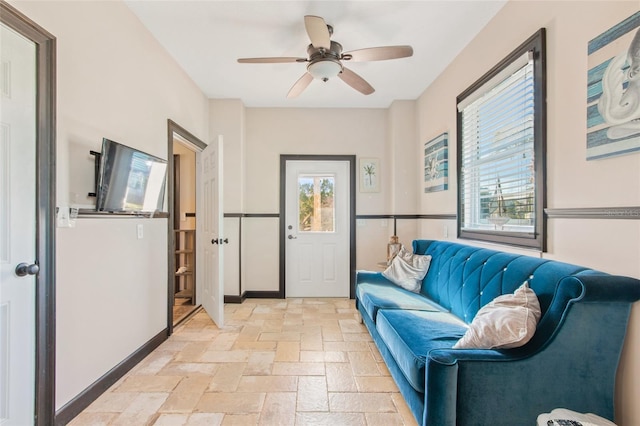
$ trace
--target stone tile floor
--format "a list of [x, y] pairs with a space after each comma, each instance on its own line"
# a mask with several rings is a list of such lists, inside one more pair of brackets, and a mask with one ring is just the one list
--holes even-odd
[[73, 420], [70, 425], [313, 425], [416, 425], [415, 420], [398, 390], [364, 325], [360, 325], [353, 299], [247, 299], [244, 303], [225, 305], [225, 326], [220, 330], [202, 310], [175, 329], [173, 335]]

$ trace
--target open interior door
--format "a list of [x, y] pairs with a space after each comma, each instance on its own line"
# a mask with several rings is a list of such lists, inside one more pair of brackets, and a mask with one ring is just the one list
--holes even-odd
[[37, 276], [39, 268], [36, 258], [36, 107], [37, 88], [36, 83], [36, 44], [2, 24], [0, 30], [1, 57], [3, 68], [3, 83], [0, 107], [0, 423], [4, 426], [34, 424], [36, 327], [35, 299]]
[[196, 281], [198, 288], [196, 293], [202, 306], [218, 327], [222, 327], [224, 323], [224, 314], [223, 249], [222, 162], [222, 135], [208, 146], [197, 156], [199, 178], [197, 179], [198, 193], [196, 198], [197, 222], [197, 276]]

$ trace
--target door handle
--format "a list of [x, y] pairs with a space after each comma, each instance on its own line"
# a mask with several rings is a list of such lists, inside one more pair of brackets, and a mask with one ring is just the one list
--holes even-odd
[[28, 275], [37, 275], [39, 271], [39, 266], [36, 264], [29, 264], [24, 262], [19, 264], [16, 267], [15, 272], [17, 276], [22, 277]]
[[290, 234], [287, 238], [291, 240], [293, 239], [297, 239], [297, 237], [294, 237], [294, 236]]
[[217, 239], [212, 239], [211, 242], [213, 244], [227, 244], [229, 243], [228, 238], [223, 238], [225, 239], [219, 238], [215, 238]]

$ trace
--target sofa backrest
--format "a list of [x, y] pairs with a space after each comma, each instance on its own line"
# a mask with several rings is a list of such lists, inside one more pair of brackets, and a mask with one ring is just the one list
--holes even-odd
[[574, 275], [589, 270], [583, 267], [550, 260], [503, 252], [445, 241], [415, 240], [412, 246], [415, 254], [428, 254], [432, 256], [431, 264], [422, 284], [421, 292], [468, 323], [472, 321], [479, 309], [500, 295], [512, 293], [527, 280], [539, 299], [543, 317], [549, 307], [559, 281], [564, 277]]

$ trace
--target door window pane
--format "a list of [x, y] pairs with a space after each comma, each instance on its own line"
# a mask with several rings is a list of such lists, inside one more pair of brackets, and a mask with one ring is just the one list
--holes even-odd
[[298, 232], [335, 232], [335, 217], [334, 196], [335, 176], [321, 176], [303, 175], [298, 177], [298, 184], [299, 200], [298, 205], [299, 219]]

